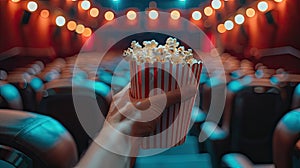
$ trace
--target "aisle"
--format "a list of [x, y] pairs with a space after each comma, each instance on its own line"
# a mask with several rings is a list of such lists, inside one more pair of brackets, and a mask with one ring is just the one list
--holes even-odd
[[[205, 153], [200, 153], [198, 141], [197, 137], [192, 136], [188, 136], [185, 143], [183, 145], [176, 147], [174, 147], [162, 153], [153, 156], [143, 157], [137, 158], [135, 166], [135, 168], [151, 168], [155, 167], [164, 168], [187, 168], [185, 167], [192, 168], [211, 168], [211, 166], [209, 154]], [[150, 151], [151, 150], [141, 150], [139, 154], [143, 154]], [[152, 149], [152, 151], [154, 150], [156, 149]]]

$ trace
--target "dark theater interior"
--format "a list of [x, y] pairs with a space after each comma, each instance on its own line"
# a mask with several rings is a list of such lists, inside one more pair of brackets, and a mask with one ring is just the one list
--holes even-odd
[[163, 168], [300, 168], [300, 0], [294, 0], [0, 0], [0, 168], [150, 168], [154, 167]]

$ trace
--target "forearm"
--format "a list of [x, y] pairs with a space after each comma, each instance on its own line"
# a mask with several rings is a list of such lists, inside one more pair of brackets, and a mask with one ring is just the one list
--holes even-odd
[[129, 157], [132, 151], [132, 147], [134, 146], [125, 136], [116, 130], [104, 128], [92, 143], [86, 153], [80, 161], [76, 167], [93, 168], [104, 167], [109, 167], [120, 168], [129, 167], [130, 159]]

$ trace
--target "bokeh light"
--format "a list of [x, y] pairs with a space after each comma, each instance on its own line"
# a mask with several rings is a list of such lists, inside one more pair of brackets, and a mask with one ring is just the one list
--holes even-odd
[[198, 21], [199, 20], [202, 18], [202, 15], [200, 11], [195, 11], [192, 13], [192, 17], [193, 19]]
[[110, 21], [114, 19], [114, 17], [115, 17], [113, 12], [112, 11], [108, 11], [104, 13], [106, 14], [104, 16], [107, 21]]
[[220, 9], [222, 5], [221, 1], [219, 0], [213, 0], [211, 3], [212, 8], [216, 9]]
[[61, 26], [60, 27], [64, 25], [65, 25], [66, 21], [64, 17], [62, 16], [57, 16], [55, 21], [57, 26]]
[[85, 28], [85, 26], [81, 24], [78, 24], [75, 31], [77, 32], [75, 33], [82, 34], [84, 32]]
[[255, 14], [255, 10], [252, 8], [248, 8], [246, 11], [246, 15], [249, 17], [253, 17]]
[[84, 37], [88, 37], [91, 36], [92, 32], [91, 28], [86, 27], [83, 32], [82, 34]]
[[15, 2], [20, 2], [20, 0], [11, 0], [11, 1], [17, 3]]
[[224, 22], [225, 29], [228, 30], [232, 30], [234, 28], [234, 24], [233, 23], [231, 20], [228, 20]]
[[85, 1], [82, 1], [80, 5], [82, 6], [80, 7], [84, 10], [88, 10], [91, 6], [91, 3], [87, 0], [83, 0]]
[[239, 24], [243, 24], [245, 20], [244, 16], [241, 14], [237, 14], [234, 18], [235, 23], [241, 25]]
[[148, 14], [150, 19], [154, 20], [158, 18], [159, 15], [157, 11], [156, 10], [152, 10], [148, 12], [150, 13]]
[[268, 10], [268, 3], [266, 1], [262, 1], [258, 3], [257, 6], [258, 10], [262, 12], [266, 12], [264, 11]]
[[96, 8], [92, 8], [89, 12], [92, 17], [97, 17], [99, 14], [99, 10]]
[[37, 3], [33, 1], [29, 1], [27, 4], [27, 9], [31, 12], [33, 12], [37, 10], [38, 6], [38, 4]]
[[211, 16], [213, 13], [213, 9], [212, 8], [208, 6], [209, 7], [205, 7], [204, 10], [204, 14], [207, 16]]
[[40, 12], [40, 16], [43, 18], [48, 18], [50, 14], [48, 10], [45, 9]]
[[73, 31], [75, 30], [77, 25], [75, 21], [69, 21], [67, 24], [67, 26], [68, 30]]
[[274, 0], [275, 2], [279, 2], [277, 3], [284, 1], [282, 0]]
[[226, 32], [226, 28], [225, 28], [224, 24], [219, 24], [217, 27], [217, 29], [219, 33], [223, 33]]
[[135, 20], [137, 16], [136, 12], [132, 10], [128, 11], [126, 15], [129, 20]]
[[178, 20], [180, 17], [180, 12], [178, 10], [174, 10], [170, 12], [172, 13], [170, 15], [173, 20]]

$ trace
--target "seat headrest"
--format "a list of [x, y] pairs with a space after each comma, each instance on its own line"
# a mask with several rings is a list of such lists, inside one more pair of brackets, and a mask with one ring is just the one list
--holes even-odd
[[0, 144], [12, 147], [24, 153], [28, 156], [33, 160], [34, 164], [42, 165], [46, 167], [72, 167], [77, 161], [77, 151], [74, 140], [65, 128], [58, 122], [50, 117], [32, 113], [12, 110], [0, 110]]

